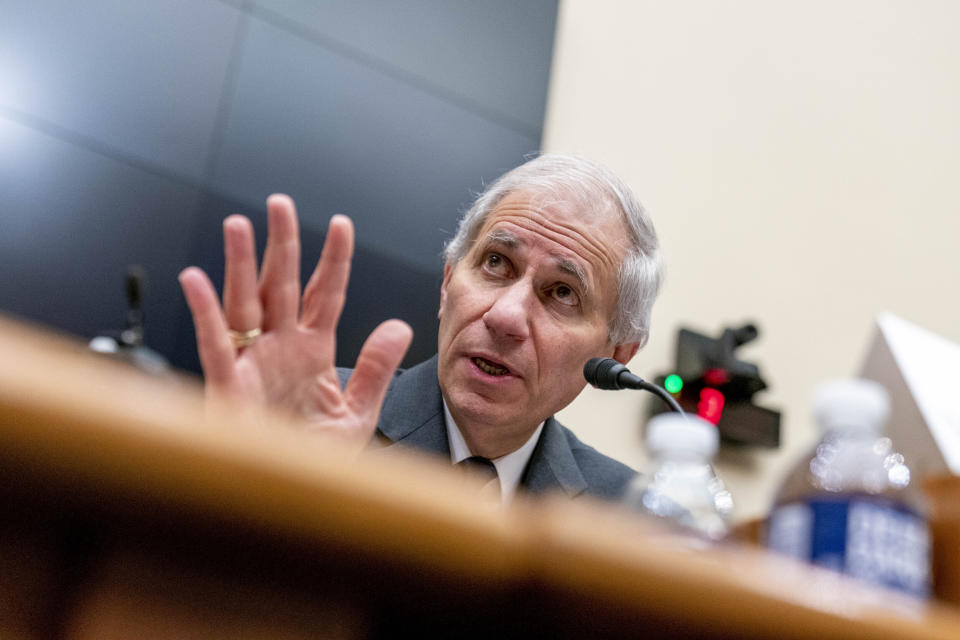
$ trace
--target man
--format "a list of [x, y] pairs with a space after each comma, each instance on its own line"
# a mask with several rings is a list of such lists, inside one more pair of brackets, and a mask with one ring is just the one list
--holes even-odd
[[241, 216], [230, 216], [224, 223], [226, 266], [222, 308], [210, 280], [197, 268], [185, 269], [179, 278], [193, 315], [208, 392], [213, 396], [248, 400], [285, 409], [307, 419], [319, 431], [332, 432], [363, 446], [376, 434], [386, 441], [449, 455], [455, 463], [472, 456], [493, 461], [505, 500], [520, 486], [533, 493], [560, 488], [572, 497], [587, 493], [614, 499], [623, 491], [635, 472], [578, 441], [551, 416], [570, 403], [585, 386], [581, 368], [590, 357], [607, 356], [626, 363], [647, 340], [651, 307], [659, 289], [662, 270], [655, 231], [644, 210], [627, 187], [609, 171], [584, 159], [545, 154], [511, 171], [490, 185], [464, 216], [447, 248], [440, 302], [438, 356], [398, 375], [394, 374], [413, 335], [409, 326], [395, 319], [383, 323], [368, 337], [352, 373], [334, 368], [335, 328], [344, 303], [353, 244], [353, 226], [345, 216], [333, 216], [319, 263], [300, 298], [300, 248], [294, 202], [279, 194], [268, 198], [268, 243], [258, 277], [251, 223]]

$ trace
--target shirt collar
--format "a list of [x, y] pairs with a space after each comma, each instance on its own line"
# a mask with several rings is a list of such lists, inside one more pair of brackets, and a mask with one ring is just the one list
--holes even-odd
[[[501, 457], [491, 460], [496, 468], [500, 483], [501, 491], [501, 499], [504, 504], [508, 503], [516, 492], [524, 471], [536, 445], [545, 423], [541, 422], [530, 438], [518, 449]], [[455, 464], [473, 455], [470, 450], [452, 416], [444, 398], [443, 402], [444, 414], [452, 463]]]

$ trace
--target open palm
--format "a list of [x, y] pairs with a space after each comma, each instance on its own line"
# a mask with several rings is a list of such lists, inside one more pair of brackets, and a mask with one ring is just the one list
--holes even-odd
[[[353, 224], [344, 216], [332, 217], [322, 255], [300, 299], [300, 245], [297, 218], [293, 201], [283, 194], [268, 197], [268, 241], [262, 264], [258, 274], [252, 225], [244, 216], [231, 216], [224, 221], [225, 279], [222, 307], [210, 279], [197, 267], [186, 268], [179, 277], [192, 314], [208, 395], [279, 408], [306, 419], [317, 430], [336, 433], [352, 440], [365, 442], [374, 431], [387, 387], [412, 338], [411, 328], [397, 319], [384, 322], [369, 336], [360, 353], [355, 370], [346, 388], [341, 390], [335, 370], [336, 328], [344, 303], [353, 249]], [[242, 334], [259, 329], [261, 333], [247, 346], [237, 347], [230, 333]]]

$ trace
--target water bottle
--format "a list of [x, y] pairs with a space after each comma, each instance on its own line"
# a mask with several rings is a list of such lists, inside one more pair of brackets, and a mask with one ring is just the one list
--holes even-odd
[[713, 424], [697, 416], [686, 416], [676, 413], [663, 413], [653, 417], [647, 425], [646, 449], [652, 458], [652, 464], [646, 473], [637, 476], [628, 488], [624, 500], [626, 505], [633, 510], [665, 521], [682, 530], [710, 540], [719, 540], [728, 533], [734, 502], [713, 468], [712, 460], [719, 446], [719, 434]]
[[922, 597], [928, 596], [930, 588], [930, 536], [925, 518], [922, 493], [911, 481], [910, 469], [883, 431], [889, 415], [889, 399], [885, 390], [877, 383], [860, 378], [826, 382], [815, 391], [813, 413], [823, 436], [812, 453], [803, 459], [783, 483], [770, 515], [767, 539], [770, 549], [881, 585]]

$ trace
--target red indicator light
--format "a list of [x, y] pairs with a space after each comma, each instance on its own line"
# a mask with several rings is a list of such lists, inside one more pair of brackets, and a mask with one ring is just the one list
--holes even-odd
[[708, 387], [701, 390], [697, 411], [698, 415], [717, 426], [721, 418], [725, 402], [725, 396], [719, 391]]
[[726, 370], [719, 368], [711, 368], [704, 372], [704, 381], [711, 386], [719, 386], [728, 382], [730, 378], [728, 373]]

